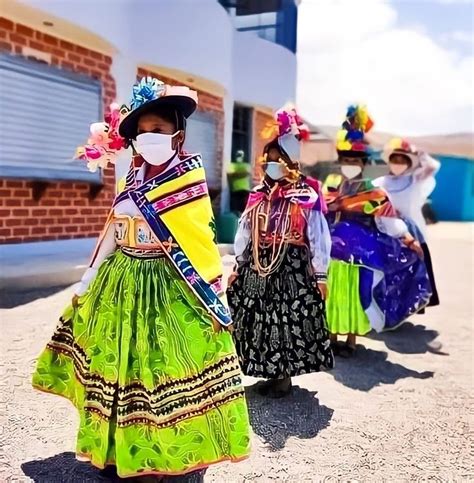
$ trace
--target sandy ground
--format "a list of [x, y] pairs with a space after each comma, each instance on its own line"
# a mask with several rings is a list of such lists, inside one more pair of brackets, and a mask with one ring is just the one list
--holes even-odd
[[[472, 411], [473, 225], [439, 224], [430, 228], [430, 238], [442, 304], [422, 316], [415, 316], [398, 331], [361, 340], [365, 346], [352, 361], [338, 361], [336, 369], [329, 373], [302, 376], [294, 380], [297, 386], [290, 397], [277, 401], [264, 400], [251, 389], [256, 380], [246, 379], [249, 406], [254, 434], [252, 456], [248, 461], [232, 465], [226, 464], [209, 469], [207, 482], [392, 481], [474, 481], [473, 461], [469, 453], [473, 440], [469, 430]], [[91, 466], [76, 461], [73, 454], [77, 421], [75, 412], [66, 400], [34, 392], [29, 383], [35, 359], [50, 337], [62, 308], [70, 298], [73, 289], [57, 290], [1, 296], [0, 379], [0, 481], [75, 482], [105, 482]]]

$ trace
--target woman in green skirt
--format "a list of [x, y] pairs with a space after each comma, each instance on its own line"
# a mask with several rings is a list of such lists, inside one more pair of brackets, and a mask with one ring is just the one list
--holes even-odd
[[231, 321], [221, 288], [221, 262], [215, 239], [213, 218], [201, 157], [182, 153], [187, 119], [197, 107], [197, 94], [185, 87], [170, 87], [153, 78], [144, 78], [134, 87], [131, 107], [114, 107], [105, 124], [93, 124], [88, 145], [79, 150], [79, 157], [87, 160], [92, 167], [105, 166], [121, 148], [131, 144], [134, 155], [128, 174], [121, 185], [90, 265], [83, 277], [71, 304], [65, 311], [50, 342], [39, 358], [32, 382], [37, 389], [66, 397], [77, 407], [80, 418], [76, 454], [99, 468], [114, 467], [119, 477], [149, 476], [184, 481], [202, 481], [204, 471], [209, 465], [223, 461], [241, 461], [249, 454], [249, 424], [240, 371], [229, 328]]

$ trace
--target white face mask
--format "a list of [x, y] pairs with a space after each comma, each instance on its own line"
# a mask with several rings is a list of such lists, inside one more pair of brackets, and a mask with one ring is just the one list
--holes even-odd
[[156, 133], [146, 133], [138, 135], [134, 144], [136, 151], [150, 164], [158, 166], [164, 164], [172, 159], [176, 155], [178, 150], [172, 148], [172, 139], [179, 133], [177, 132], [171, 135]]
[[390, 173], [394, 175], [395, 176], [399, 176], [403, 174], [407, 171], [408, 167], [407, 165], [401, 164], [389, 163], [389, 165]]
[[285, 177], [287, 171], [285, 167], [282, 163], [278, 162], [272, 162], [272, 161], [267, 163], [266, 168], [266, 172], [268, 176], [274, 180], [279, 180]]
[[341, 171], [344, 176], [348, 179], [352, 179], [358, 176], [362, 173], [362, 169], [360, 166], [354, 165], [342, 165], [341, 167]]

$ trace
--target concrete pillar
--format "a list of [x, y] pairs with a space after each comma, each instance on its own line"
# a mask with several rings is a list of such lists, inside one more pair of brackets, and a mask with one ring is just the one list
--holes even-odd
[[225, 212], [229, 210], [230, 204], [230, 192], [227, 178], [227, 174], [231, 162], [232, 148], [232, 137], [233, 117], [234, 99], [232, 94], [227, 91], [223, 99], [224, 111], [225, 116], [224, 121], [224, 135], [223, 152], [222, 175], [222, 182], [221, 207], [220, 205], [221, 212]]
[[[113, 57], [111, 72], [115, 80], [117, 96], [116, 101], [120, 104], [125, 104], [129, 105], [131, 97], [132, 87], [136, 81], [137, 71], [137, 63], [131, 56], [124, 53], [116, 53]], [[115, 170], [116, 179], [118, 180], [127, 174], [131, 159], [131, 150], [128, 150], [121, 153], [116, 161]]]

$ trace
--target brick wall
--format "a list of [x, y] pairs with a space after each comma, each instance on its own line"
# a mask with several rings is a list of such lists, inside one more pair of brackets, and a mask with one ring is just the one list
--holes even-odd
[[261, 138], [261, 133], [265, 127], [268, 122], [273, 120], [272, 115], [266, 113], [258, 110], [254, 110], [253, 121], [253, 144], [254, 162], [253, 179], [255, 183], [259, 183], [263, 175], [260, 159], [263, 153], [263, 150], [268, 141]]
[[[34, 241], [79, 238], [96, 236], [102, 228], [113, 198], [115, 181], [113, 169], [107, 169], [104, 174], [104, 187], [94, 199], [90, 194], [88, 183], [68, 182], [52, 182], [48, 184], [41, 198], [36, 201], [33, 197], [33, 182], [26, 180], [0, 179], [0, 243], [13, 243]], [[115, 82], [110, 71], [112, 61], [111, 57], [55, 37], [0, 17], [0, 51], [22, 56], [23, 47], [28, 47], [51, 55], [51, 64], [60, 68], [90, 76], [101, 81], [103, 89], [103, 100], [105, 110], [116, 97]]]
[[[198, 111], [208, 113], [212, 115], [216, 121], [216, 163], [215, 167], [217, 180], [221, 178], [223, 163], [224, 135], [224, 129], [225, 117], [222, 97], [216, 96], [204, 91], [197, 89], [191, 84], [187, 84], [162, 75], [157, 71], [151, 71], [140, 68], [138, 71], [137, 75], [139, 79], [145, 76], [153, 76], [170, 85], [185, 85], [198, 92]], [[219, 189], [220, 192], [220, 186], [215, 187], [209, 187]], [[218, 205], [218, 200], [216, 202]]]

